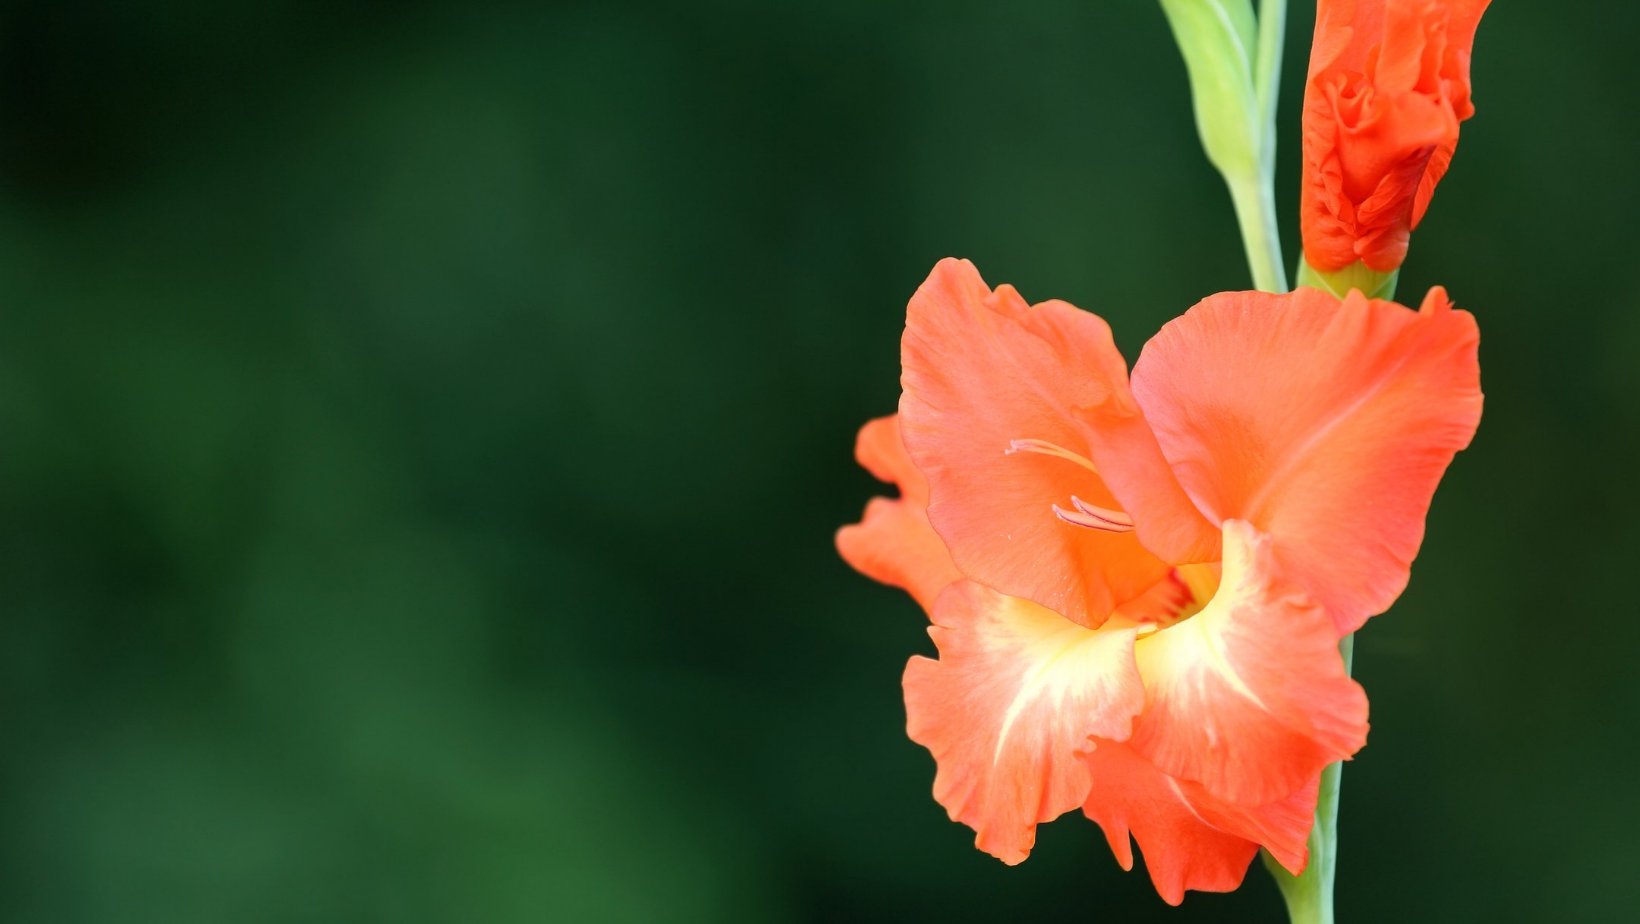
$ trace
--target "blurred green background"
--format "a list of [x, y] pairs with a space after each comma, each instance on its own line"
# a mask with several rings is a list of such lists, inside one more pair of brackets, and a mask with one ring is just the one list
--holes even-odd
[[[0, 919], [19, 922], [1280, 920], [1279, 897], [1257, 868], [1242, 891], [1164, 907], [1141, 872], [1121, 874], [1093, 825], [1071, 817], [1043, 829], [1035, 856], [1012, 870], [981, 854], [931, 799], [932, 760], [904, 737], [898, 678], [908, 655], [932, 650], [915, 604], [848, 571], [830, 540], [878, 488], [850, 459], [856, 426], [895, 407], [903, 302], [939, 256], [962, 255], [1036, 300], [1059, 296], [1107, 316], [1130, 358], [1158, 326], [1209, 292], [1248, 286], [1226, 194], [1197, 148], [1182, 67], [1153, 2], [556, 4], [6, 3], [0, 31]], [[1632, 273], [1640, 127], [1630, 5], [1499, 3], [1482, 25], [1474, 71], [1478, 109], [1401, 278], [1404, 300], [1439, 281], [1481, 318], [1487, 417], [1438, 494], [1410, 591], [1358, 640], [1357, 670], [1373, 701], [1372, 742], [1345, 773], [1340, 907], [1347, 921], [1617, 920], [1640, 906], [1635, 592], [1640, 329]], [[1282, 123], [1283, 213], [1296, 215], [1297, 106], [1313, 6], [1292, 9]]]

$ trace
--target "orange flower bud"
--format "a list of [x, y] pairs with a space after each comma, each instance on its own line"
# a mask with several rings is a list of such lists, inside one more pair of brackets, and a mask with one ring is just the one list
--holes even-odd
[[1460, 122], [1474, 114], [1470, 98], [1470, 58], [1476, 26], [1490, 0], [1320, 0], [1304, 100], [1301, 223], [1305, 259], [1313, 269], [1330, 274], [1360, 261], [1373, 271], [1385, 274], [1398, 268], [1405, 256], [1410, 232], [1418, 224], [1456, 149]]

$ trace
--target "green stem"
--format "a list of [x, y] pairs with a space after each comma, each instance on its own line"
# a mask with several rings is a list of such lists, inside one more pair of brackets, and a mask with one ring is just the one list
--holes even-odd
[[1258, 16], [1258, 42], [1252, 77], [1257, 108], [1256, 136], [1257, 156], [1256, 174], [1250, 177], [1227, 178], [1255, 287], [1266, 292], [1282, 293], [1289, 291], [1275, 210], [1274, 187], [1276, 156], [1276, 117], [1285, 26], [1286, 0], [1261, 0]]
[[1281, 293], [1288, 289], [1276, 220], [1272, 178], [1267, 176], [1227, 179], [1255, 288], [1266, 292]]
[[[1303, 872], [1295, 877], [1282, 868], [1268, 852], [1263, 852], [1264, 861], [1283, 894], [1292, 924], [1334, 924], [1333, 895], [1337, 861], [1337, 818], [1343, 762], [1336, 762], [1325, 768], [1321, 777], [1315, 824], [1308, 839], [1309, 859]], [[1340, 646], [1346, 672], [1351, 670], [1353, 659], [1353, 634], [1345, 637]]]
[[1276, 115], [1285, 26], [1285, 0], [1261, 0], [1258, 16], [1259, 37], [1254, 76], [1255, 91], [1263, 126], [1265, 143], [1261, 152], [1261, 166], [1273, 176]]
[[[1341, 782], [1342, 762], [1335, 762], [1323, 770], [1319, 788], [1315, 823], [1308, 839], [1309, 861], [1302, 873], [1296, 877], [1287, 872], [1267, 851], [1261, 851], [1265, 864], [1282, 892], [1292, 924], [1333, 924], [1333, 893], [1337, 860], [1337, 817]], [[1301, 260], [1298, 280], [1300, 284], [1326, 288], [1341, 297], [1352, 287], [1365, 283], [1373, 287], [1372, 297], [1393, 299], [1397, 273], [1377, 274], [1371, 279], [1360, 276], [1346, 276], [1344, 292], [1335, 291], [1341, 279], [1317, 273]], [[1346, 675], [1353, 671], [1353, 634], [1344, 637], [1339, 645]], [[1362, 272], [1372, 272], [1360, 266]]]
[[[1255, 286], [1271, 293], [1288, 291], [1274, 209], [1275, 121], [1285, 20], [1285, 0], [1261, 0], [1259, 8], [1259, 41], [1254, 77], [1255, 93], [1260, 116], [1257, 178], [1229, 183]], [[1283, 896], [1292, 924], [1334, 924], [1333, 898], [1337, 863], [1337, 820], [1343, 763], [1336, 762], [1324, 768], [1319, 785], [1315, 821], [1308, 839], [1308, 864], [1298, 876], [1291, 875], [1267, 852], [1261, 853]], [[1342, 640], [1339, 648], [1347, 675], [1353, 668], [1353, 633]], [[1299, 284], [1333, 283], [1332, 279], [1322, 279], [1301, 260]], [[1387, 280], [1373, 279], [1369, 290], [1385, 284], [1392, 295], [1396, 277], [1391, 274]]]

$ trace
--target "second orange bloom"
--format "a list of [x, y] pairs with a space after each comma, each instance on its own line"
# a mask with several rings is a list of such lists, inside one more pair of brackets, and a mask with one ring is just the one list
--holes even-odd
[[1305, 258], [1312, 268], [1328, 274], [1360, 261], [1376, 273], [1393, 272], [1404, 259], [1411, 230], [1417, 226], [1453, 156], [1461, 122], [1475, 113], [1470, 96], [1470, 59], [1476, 28], [1489, 0], [1320, 0], [1304, 101], [1301, 224]]

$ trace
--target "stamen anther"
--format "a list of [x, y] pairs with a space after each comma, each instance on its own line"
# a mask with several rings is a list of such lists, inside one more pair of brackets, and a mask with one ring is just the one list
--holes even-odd
[[1121, 533], [1132, 531], [1134, 527], [1133, 521], [1124, 514], [1089, 505], [1074, 496], [1071, 501], [1077, 510], [1067, 510], [1056, 504], [1051, 505], [1051, 509], [1058, 518], [1069, 524], [1108, 532]]
[[1131, 517], [1122, 512], [1089, 504], [1073, 495], [1071, 499], [1074, 507], [1079, 511], [1088, 515], [1103, 519], [1115, 525], [1131, 528], [1135, 525]]
[[1097, 473], [1095, 466], [1088, 458], [1049, 441], [1036, 439], [1013, 439], [1004, 454], [1012, 454], [1023, 451], [1049, 455], [1070, 461], [1091, 471]]

